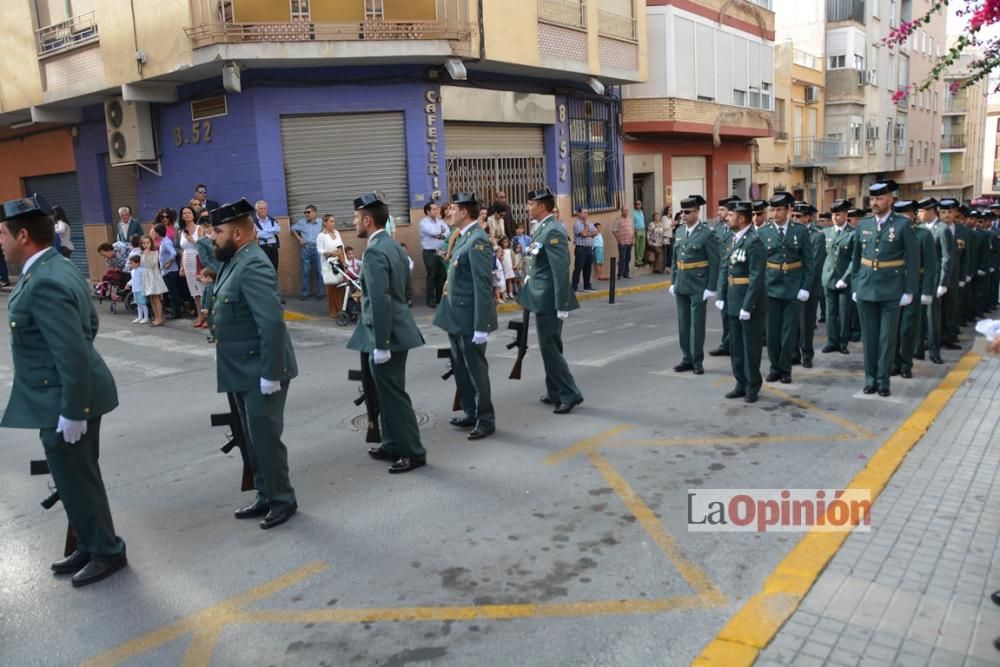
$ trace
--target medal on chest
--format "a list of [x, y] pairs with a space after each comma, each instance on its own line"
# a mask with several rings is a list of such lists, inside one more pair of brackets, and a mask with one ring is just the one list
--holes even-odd
[[890, 227], [888, 235], [888, 241], [890, 242], [894, 242], [896, 237], [895, 231], [895, 227]]

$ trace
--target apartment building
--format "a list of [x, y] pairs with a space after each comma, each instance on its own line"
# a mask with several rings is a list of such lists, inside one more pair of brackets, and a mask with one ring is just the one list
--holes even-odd
[[1000, 200], [1000, 102], [989, 101], [987, 107], [987, 111], [984, 131], [983, 146], [984, 158], [982, 168], [982, 184], [981, 195]]
[[[0, 65], [0, 192], [7, 198], [37, 191], [65, 208], [84, 251], [76, 253], [92, 276], [102, 272], [92, 247], [105, 239], [119, 205], [130, 205], [139, 219], [147, 223], [159, 207], [185, 205], [197, 183], [207, 184], [211, 200], [266, 199], [275, 217], [298, 219], [307, 203], [349, 225], [353, 196], [377, 188], [388, 195], [400, 239], [419, 250], [416, 226], [426, 202], [446, 198], [450, 192], [471, 190], [490, 200], [495, 190], [506, 190], [518, 219], [526, 220], [525, 194], [546, 182], [556, 192], [562, 211], [585, 205], [598, 212], [616, 209], [624, 193], [619, 86], [646, 78], [645, 16], [636, 0], [532, 0], [510, 3], [464, 0], [194, 0], [138, 3], [126, 0], [8, 0], [0, 45], [5, 55]], [[282, 245], [281, 283], [287, 291], [298, 285], [297, 247], [289, 237]]]
[[720, 0], [646, 0], [646, 15], [648, 55], [648, 81], [624, 87], [625, 181], [649, 211], [672, 205], [688, 195], [702, 194], [709, 202], [733, 194], [745, 198], [763, 195], [753, 181], [754, 139], [772, 136], [775, 98], [774, 55], [774, 16], [768, 0], [755, 4]]

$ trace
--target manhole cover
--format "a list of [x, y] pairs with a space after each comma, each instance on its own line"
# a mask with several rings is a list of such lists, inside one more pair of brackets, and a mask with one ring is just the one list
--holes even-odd
[[[366, 413], [363, 413], [349, 420], [351, 428], [357, 431], [367, 431], [368, 418]], [[415, 414], [419, 428], [423, 428], [430, 423], [430, 417], [428, 414], [418, 410], [415, 410]]]

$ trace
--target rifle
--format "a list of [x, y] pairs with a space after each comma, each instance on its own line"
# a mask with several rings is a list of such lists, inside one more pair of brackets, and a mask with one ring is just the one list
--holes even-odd
[[[453, 364], [454, 366], [454, 360], [450, 348], [437, 348], [437, 358], [442, 359], [449, 358], [449, 365], [447, 371], [441, 375], [442, 380], [448, 381], [447, 380], [454, 375]], [[456, 385], [456, 390], [454, 395], [452, 407], [453, 412], [462, 410], [459, 393]]]
[[516, 330], [515, 340], [507, 344], [506, 348], [509, 350], [516, 347], [518, 350], [518, 355], [515, 361], [508, 379], [521, 379], [521, 373], [522, 363], [527, 352], [528, 346], [528, 333], [530, 317], [530, 310], [524, 309], [521, 323], [514, 320], [509, 321], [507, 329]]
[[243, 461], [243, 469], [241, 483], [241, 492], [255, 489], [253, 472], [244, 431], [236, 406], [235, 399], [233, 393], [227, 393], [230, 410], [228, 413], [216, 413], [210, 415], [211, 426], [225, 426], [229, 428], [226, 437], [230, 439], [220, 450], [228, 455], [234, 447], [238, 447]]
[[381, 443], [381, 436], [379, 426], [379, 420], [380, 410], [376, 388], [369, 364], [369, 354], [361, 351], [361, 370], [348, 370], [348, 381], [361, 381], [360, 394], [354, 401], [354, 405], [359, 406], [364, 402], [366, 409], [368, 422], [367, 426], [366, 443]]
[[[71, 524], [68, 524], [65, 540], [64, 549], [64, 556], [68, 557], [77, 550], [77, 535]], [[46, 460], [34, 460], [30, 462], [30, 476], [51, 474]], [[58, 490], [56, 489], [45, 499], [40, 503], [44, 510], [50, 509], [61, 499]]]

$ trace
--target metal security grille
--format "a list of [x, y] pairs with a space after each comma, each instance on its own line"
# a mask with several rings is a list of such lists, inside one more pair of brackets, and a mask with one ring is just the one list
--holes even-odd
[[451, 192], [475, 192], [487, 203], [491, 202], [496, 191], [506, 192], [515, 222], [527, 225], [529, 219], [526, 206], [528, 193], [540, 187], [545, 181], [545, 157], [460, 157], [446, 159], [447, 183]]
[[574, 210], [585, 207], [592, 211], [611, 210], [615, 205], [615, 185], [617, 181], [617, 154], [615, 150], [614, 125], [611, 104], [591, 100], [569, 98], [568, 103], [570, 135], [570, 156]]
[[74, 248], [71, 259], [85, 277], [89, 272], [83, 227], [83, 217], [76, 172], [29, 177], [23, 178], [25, 193], [29, 195], [38, 194], [46, 198], [50, 205], [62, 207], [66, 213], [70, 227], [70, 235]]

